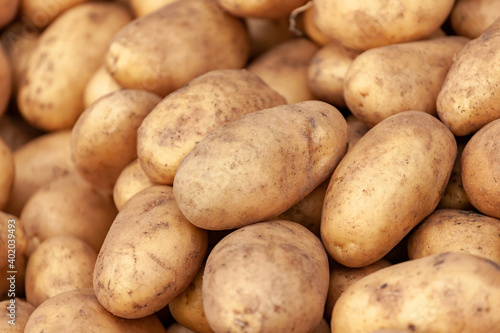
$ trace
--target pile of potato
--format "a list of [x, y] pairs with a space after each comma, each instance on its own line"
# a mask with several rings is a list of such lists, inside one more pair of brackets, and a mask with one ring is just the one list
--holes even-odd
[[500, 1], [491, 0], [353, 1], [333, 0], [125, 0], [117, 1], [57, 0], [0, 0], [0, 295], [0, 332], [65, 332], [336, 333], [496, 333], [500, 332]]

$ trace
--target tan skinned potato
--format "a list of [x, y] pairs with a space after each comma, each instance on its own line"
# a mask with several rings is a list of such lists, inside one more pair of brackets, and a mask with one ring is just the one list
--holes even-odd
[[482, 34], [498, 17], [498, 13], [500, 12], [500, 2], [493, 0], [457, 0], [450, 15], [450, 20], [451, 26], [456, 34], [471, 38], [476, 38]]
[[135, 194], [148, 187], [155, 185], [142, 169], [140, 162], [136, 159], [124, 168], [120, 174], [117, 180], [113, 189], [113, 198], [116, 206], [119, 211], [127, 201]]

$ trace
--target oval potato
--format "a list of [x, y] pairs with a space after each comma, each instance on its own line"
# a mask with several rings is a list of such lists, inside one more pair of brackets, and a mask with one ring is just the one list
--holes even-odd
[[456, 34], [471, 38], [477, 38], [499, 17], [498, 13], [500, 13], [500, 2], [493, 0], [457, 0], [450, 15], [450, 23], [453, 30]]

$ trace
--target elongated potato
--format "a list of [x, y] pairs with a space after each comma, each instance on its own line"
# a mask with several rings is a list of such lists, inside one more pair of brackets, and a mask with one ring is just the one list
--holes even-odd
[[321, 237], [327, 250], [334, 260], [347, 267], [360, 267], [368, 265], [380, 259], [402, 240], [407, 233], [435, 209], [443, 193], [451, 173], [456, 154], [456, 141], [451, 132], [436, 118], [426, 113], [418, 111], [405, 111], [387, 118], [364, 135], [353, 148], [348, 151], [333, 173], [326, 195], [323, 210], [321, 226]]
[[180, 212], [174, 199], [172, 187], [158, 185], [143, 190], [130, 199], [118, 214], [106, 237], [95, 266], [93, 284], [97, 299], [111, 313], [124, 318], [141, 318], [152, 314], [164, 307], [187, 287], [195, 277], [205, 257], [208, 243], [207, 232], [192, 225]]
[[450, 15], [450, 20], [451, 26], [456, 34], [470, 38], [477, 38], [498, 18], [500, 11], [500, 2], [493, 0], [457, 0]]
[[137, 193], [146, 188], [155, 185], [142, 169], [140, 162], [136, 159], [123, 169], [118, 178], [113, 189], [113, 199], [118, 210], [120, 210], [127, 201]]
[[219, 5], [233, 15], [243, 17], [252, 17], [274, 19], [290, 15], [293, 10], [305, 4], [309, 0], [255, 0], [251, 1], [245, 0], [215, 0]]
[[41, 35], [37, 45], [30, 57], [18, 94], [18, 104], [22, 115], [31, 124], [44, 130], [50, 131], [72, 127], [81, 113], [84, 109], [83, 100], [84, 89], [88, 81], [101, 64], [111, 38], [132, 19], [126, 8], [114, 3], [102, 3], [94, 2], [81, 4], [65, 12], [54, 21]]
[[84, 93], [84, 108], [86, 109], [95, 101], [103, 96], [121, 89], [123, 88], [118, 84], [104, 67], [105, 66], [100, 66], [89, 80], [85, 88]]
[[202, 228], [211, 230], [230, 229], [275, 217], [285, 211], [307, 195], [322, 182], [327, 179], [347, 149], [347, 125], [341, 113], [332, 106], [320, 101], [308, 101], [291, 105], [284, 105], [251, 113], [214, 130], [195, 146], [182, 162], [174, 180], [174, 193], [180, 209], [190, 222]]
[[23, 333], [27, 322], [32, 313], [36, 309], [32, 305], [28, 303], [24, 300], [19, 298], [13, 298], [0, 302], [0, 316], [5, 320], [0, 321], [0, 329], [2, 332], [17, 333]]
[[8, 201], [11, 194], [14, 178], [15, 171], [14, 158], [12, 153], [10, 149], [0, 137], [0, 210], [4, 208]]
[[0, 43], [0, 117], [2, 117], [5, 112], [7, 108], [8, 103], [11, 97], [12, 89], [12, 70], [10, 61], [4, 47]]

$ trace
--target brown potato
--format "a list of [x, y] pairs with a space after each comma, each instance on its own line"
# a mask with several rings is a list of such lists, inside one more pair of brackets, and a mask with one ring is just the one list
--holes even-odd
[[28, 303], [24, 300], [20, 298], [13, 298], [0, 302], [0, 316], [4, 319], [0, 321], [0, 331], [4, 332], [15, 333], [23, 333], [27, 322], [30, 316], [35, 309], [32, 305]]
[[500, 9], [500, 2], [493, 0], [457, 0], [450, 15], [450, 24], [456, 34], [471, 38], [477, 38], [499, 17]]
[[59, 16], [69, 9], [90, 0], [21, 0], [21, 14], [23, 18], [27, 23], [38, 28], [45, 28]]
[[180, 0], [129, 0], [130, 6], [136, 18], [137, 17], [143, 16], [152, 12], [162, 7], [170, 4]]
[[84, 108], [86, 109], [94, 102], [105, 95], [117, 91], [123, 88], [118, 84], [104, 67], [105, 66], [100, 66], [94, 73], [92, 77], [88, 81], [84, 91]]
[[0, 29], [1, 29], [8, 25], [16, 16], [18, 12], [20, 1], [21, 0], [0, 0]]
[[113, 197], [115, 205], [119, 211], [127, 201], [134, 195], [144, 189], [151, 186], [155, 185], [146, 174], [141, 167], [140, 162], [136, 159], [123, 169], [116, 181], [113, 191]]
[[12, 153], [10, 149], [4, 141], [0, 137], [0, 202], [0, 210], [5, 207], [10, 197], [14, 180], [15, 170], [14, 158]]
[[256, 0], [252, 1], [244, 0], [216, 0], [217, 4], [221, 6], [223, 9], [236, 16], [245, 17], [252, 17], [272, 19], [288, 16], [295, 9], [305, 4], [309, 0]]
[[2, 117], [5, 112], [7, 108], [8, 103], [11, 97], [12, 89], [12, 70], [9, 58], [2, 44], [0, 44], [0, 117]]

